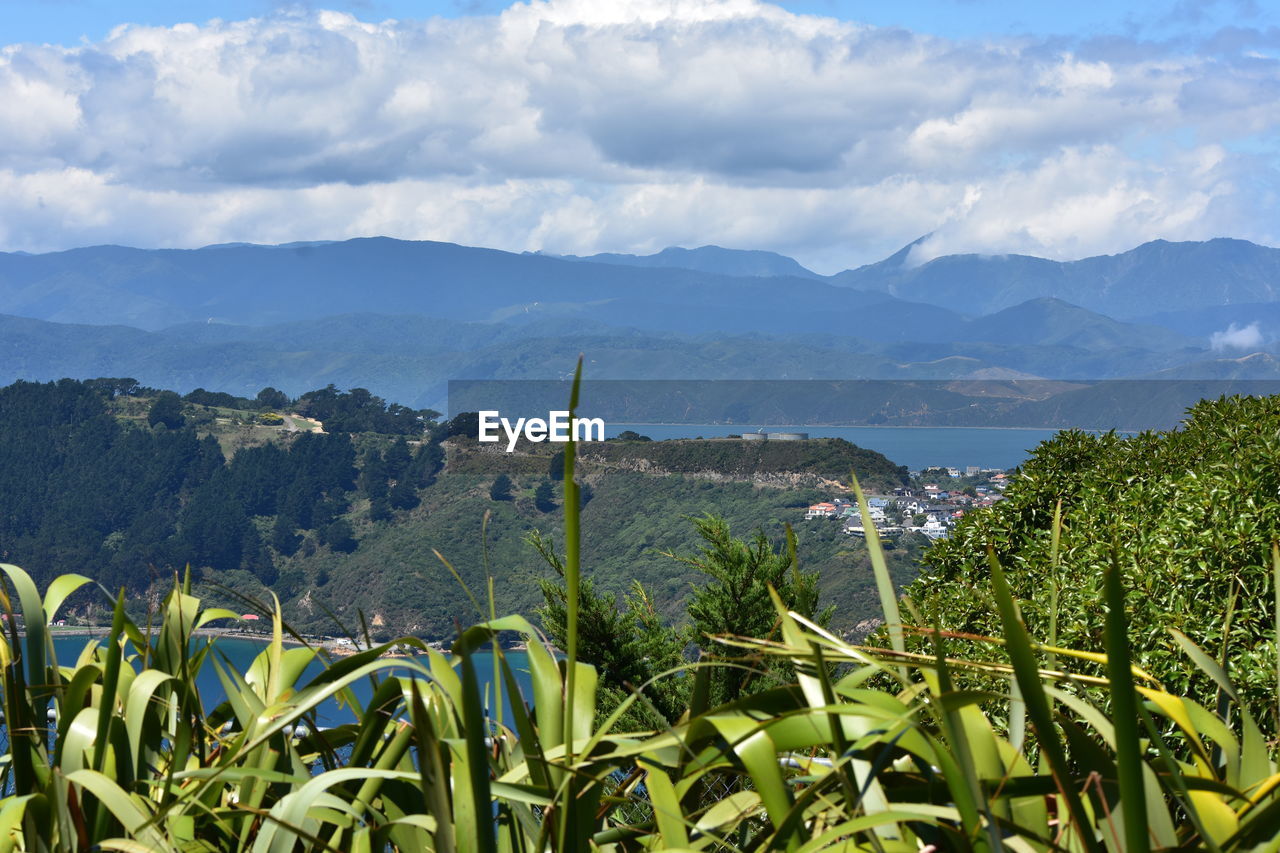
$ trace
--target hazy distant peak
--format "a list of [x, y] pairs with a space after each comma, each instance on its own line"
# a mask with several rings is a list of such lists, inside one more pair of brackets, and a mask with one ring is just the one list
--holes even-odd
[[730, 276], [753, 277], [791, 276], [817, 279], [822, 277], [798, 263], [793, 258], [770, 251], [730, 249], [712, 245], [705, 245], [697, 248], [669, 247], [650, 255], [639, 255], [619, 253], [601, 253], [589, 256], [562, 255], [554, 256], [566, 260], [627, 266], [679, 268]]

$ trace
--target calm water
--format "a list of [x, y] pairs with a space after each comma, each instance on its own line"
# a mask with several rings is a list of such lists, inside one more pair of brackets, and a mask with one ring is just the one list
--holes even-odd
[[1044, 429], [949, 428], [945, 427], [847, 427], [731, 425], [607, 424], [605, 436], [610, 437], [629, 429], [656, 440], [677, 438], [720, 437], [763, 429], [767, 432], [805, 431], [811, 438], [842, 438], [861, 447], [879, 452], [897, 464], [916, 470], [932, 467], [952, 467], [1011, 468], [1024, 463], [1030, 450], [1056, 434], [1056, 430]]
[[[223, 663], [228, 663], [242, 674], [247, 672], [255, 658], [265, 649], [267, 643], [247, 639], [219, 637], [214, 640], [215, 655], [219, 652], [226, 657]], [[207, 663], [198, 677], [197, 686], [207, 710], [211, 710], [225, 699], [225, 692], [212, 664]], [[87, 643], [98, 641], [92, 637], [55, 637], [55, 650], [60, 666], [72, 666]], [[337, 700], [324, 703], [317, 714], [319, 725], [330, 726], [354, 721], [354, 716], [349, 707], [339, 707]], [[523, 693], [531, 704], [531, 682], [527, 672], [527, 656], [525, 652], [509, 651], [505, 654], [515, 672]], [[475, 659], [483, 691], [492, 690], [492, 657], [488, 654], [480, 654]], [[352, 684], [352, 690], [361, 702], [367, 702], [373, 691], [366, 678]], [[297, 683], [303, 685], [323, 671], [323, 663], [313, 660]], [[504, 687], [505, 722], [510, 726], [509, 703]]]

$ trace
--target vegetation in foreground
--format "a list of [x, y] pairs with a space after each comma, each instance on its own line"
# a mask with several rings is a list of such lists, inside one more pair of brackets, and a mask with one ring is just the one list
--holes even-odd
[[1190, 410], [1182, 429], [1129, 436], [1065, 431], [1037, 448], [1005, 493], [1007, 499], [972, 518], [924, 554], [922, 575], [905, 593], [916, 603], [925, 624], [983, 636], [1000, 633], [1003, 624], [991, 601], [988, 548], [1006, 568], [1010, 586], [1033, 635], [1049, 643], [1098, 653], [1106, 650], [1107, 636], [1097, 613], [1107, 570], [1115, 568], [1132, 594], [1127, 605], [1134, 662], [1173, 692], [1205, 697], [1217, 690], [1216, 682], [1183, 653], [1172, 630], [1198, 639], [1224, 667], [1229, 662], [1232, 681], [1266, 733], [1280, 734], [1280, 718], [1276, 718], [1277, 650], [1272, 631], [1275, 617], [1271, 549], [1280, 539], [1280, 397], [1234, 397], [1202, 402]]
[[[1095, 620], [1102, 630], [1102, 650], [1077, 651], [1036, 642], [997, 554], [987, 554], [988, 594], [998, 621], [998, 638], [960, 637], [923, 625], [905, 626], [887, 567], [871, 536], [889, 648], [854, 647], [773, 595], [771, 624], [759, 636], [717, 637], [722, 653], [656, 678], [689, 680], [687, 706], [665, 726], [632, 730], [623, 725], [631, 707], [648, 701], [650, 684], [639, 684], [608, 714], [600, 715], [601, 672], [586, 662], [578, 489], [572, 447], [565, 459], [564, 659], [558, 661], [522, 617], [494, 618], [461, 632], [448, 657], [428, 651], [411, 662], [381, 660], [376, 649], [334, 663], [313, 680], [298, 682], [313, 649], [284, 649], [281, 614], [274, 612], [274, 638], [245, 675], [228, 668], [192, 630], [230, 613], [203, 609], [186, 584], [171, 591], [159, 629], [147, 634], [117, 605], [108, 642], [87, 647], [74, 666], [59, 667], [45, 626], [86, 578], [65, 575], [41, 595], [23, 570], [3, 565], [9, 633], [0, 647], [9, 748], [1, 775], [0, 848], [32, 850], [579, 850], [583, 849], [848, 850], [1272, 850], [1280, 843], [1280, 782], [1274, 750], [1232, 681], [1233, 648], [1219, 658], [1174, 630], [1172, 643], [1214, 688], [1197, 696], [1169, 690], [1135, 662], [1128, 610], [1136, 601], [1118, 559], [1102, 566]], [[481, 684], [481, 662], [501, 675], [493, 689], [512, 695], [517, 683], [510, 661], [493, 640], [512, 630], [527, 640], [532, 693], [503, 712], [504, 702]], [[325, 731], [304, 727], [319, 704], [336, 695], [358, 708], [357, 722]], [[732, 667], [767, 675], [796, 674], [732, 696], [717, 695], [712, 685]], [[206, 714], [192, 685], [205, 665], [217, 669], [230, 699]], [[1062, 557], [1063, 526], [1049, 521], [1050, 566]], [[1280, 603], [1280, 550], [1272, 549], [1269, 585]], [[372, 699], [362, 705], [349, 688], [365, 677], [374, 681]], [[1280, 612], [1270, 609], [1269, 641], [1280, 639]], [[15, 603], [26, 618], [26, 637], [13, 630]], [[920, 651], [907, 647], [913, 633], [926, 641]], [[52, 709], [56, 731], [44, 728]]]

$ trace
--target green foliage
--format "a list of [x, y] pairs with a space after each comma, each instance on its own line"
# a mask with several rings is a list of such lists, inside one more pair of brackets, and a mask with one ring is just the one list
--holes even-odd
[[[799, 571], [794, 538], [790, 533], [784, 546], [776, 549], [759, 529], [749, 542], [734, 538], [725, 519], [709, 515], [691, 521], [703, 545], [695, 555], [665, 555], [693, 570], [697, 583], [686, 605], [690, 623], [679, 626], [664, 624], [654, 606], [652, 596], [638, 580], [623, 597], [621, 605], [613, 593], [598, 594], [590, 577], [580, 584], [580, 658], [596, 667], [611, 696], [600, 703], [601, 713], [611, 713], [631, 692], [644, 689], [644, 701], [631, 710], [637, 722], [673, 723], [689, 704], [692, 679], [675, 679], [669, 675], [688, 666], [685, 649], [698, 649], [700, 656], [709, 658], [724, 650], [716, 639], [727, 636], [773, 638], [778, 622], [771, 596], [775, 595], [790, 609], [823, 625], [830, 619], [831, 609], [817, 615], [819, 594], [817, 573]], [[748, 692], [760, 692], [786, 682], [794, 674], [784, 666], [780, 669], [737, 663], [714, 669], [709, 677], [708, 694], [712, 705], [735, 701]], [[529, 540], [557, 576], [539, 581], [544, 603], [536, 613], [551, 637], [563, 648], [567, 640], [567, 598], [563, 562], [542, 535], [535, 532]]]
[[224, 392], [212, 392], [202, 388], [197, 388], [182, 397], [184, 401], [201, 406], [243, 410], [255, 408], [255, 402], [251, 400]]
[[555, 496], [554, 489], [550, 481], [543, 481], [536, 488], [534, 494], [534, 502], [536, 508], [539, 512], [546, 513], [553, 511], [557, 506], [554, 500]]
[[335, 551], [349, 553], [356, 549], [357, 543], [354, 538], [354, 531], [351, 524], [343, 518], [338, 518], [326, 525], [318, 531], [318, 540], [321, 544], [326, 545]]
[[184, 425], [182, 399], [174, 392], [166, 391], [160, 393], [151, 405], [147, 417], [148, 425], [154, 427], [158, 425], [162, 425], [169, 429], [178, 429]]
[[887, 488], [905, 485], [908, 481], [906, 469], [896, 465], [879, 453], [858, 447], [842, 439], [813, 439], [802, 441], [745, 441], [730, 439], [719, 440], [613, 441], [583, 445], [581, 451], [584, 461], [613, 465], [633, 465], [640, 463], [665, 472], [683, 474], [713, 473], [738, 478], [763, 480], [804, 471], [815, 484], [820, 479], [839, 482], [847, 478], [851, 469], [868, 487]]
[[323, 389], [307, 392], [297, 399], [295, 407], [298, 412], [321, 421], [327, 432], [372, 432], [384, 434], [421, 436], [431, 420], [439, 414], [428, 410], [416, 410], [394, 403], [390, 403], [362, 388], [353, 388], [345, 392], [330, 384]]
[[500, 473], [495, 479], [489, 490], [489, 496], [491, 500], [498, 501], [509, 501], [513, 499], [512, 490], [513, 484], [511, 479], [506, 473]]
[[[1210, 679], [1181, 653], [1168, 631], [1174, 628], [1205, 643], [1217, 657], [1233, 659], [1232, 680], [1270, 733], [1280, 732], [1280, 721], [1271, 715], [1276, 687], [1276, 646], [1268, 640], [1274, 614], [1270, 550], [1280, 535], [1280, 397], [1233, 397], [1197, 404], [1182, 429], [1127, 437], [1067, 431], [1038, 447], [1006, 492], [1007, 499], [986, 512], [969, 513], [950, 538], [935, 545], [924, 557], [925, 572], [908, 591], [927, 621], [957, 631], [988, 635], [1001, 627], [986, 589], [988, 548], [1007, 566], [1009, 583], [1033, 634], [1073, 648], [1101, 651], [1106, 644], [1097, 604], [1103, 597], [1103, 577], [1116, 553], [1125, 585], [1133, 591], [1128, 606], [1134, 633], [1134, 661], [1170, 691], [1203, 696], [1214, 689]], [[1051, 559], [1053, 516], [1060, 502], [1063, 521], [1057, 559]]]
[[267, 386], [258, 393], [254, 401], [258, 408], [269, 409], [281, 409], [286, 408], [290, 405], [291, 401], [287, 394], [272, 387]]

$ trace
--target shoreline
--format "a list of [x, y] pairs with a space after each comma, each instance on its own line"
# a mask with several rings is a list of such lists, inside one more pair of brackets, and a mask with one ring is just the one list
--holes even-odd
[[[337, 657], [345, 657], [367, 650], [350, 644], [349, 638], [337, 637], [305, 637], [301, 640], [289, 635], [284, 635], [281, 642], [287, 646], [312, 648], [318, 652], [323, 651]], [[203, 627], [193, 630], [192, 637], [222, 638], [251, 641], [266, 644], [272, 639], [270, 634], [235, 629]], [[48, 633], [51, 638], [67, 638], [80, 637], [88, 639], [104, 638], [110, 635], [111, 628], [82, 626], [56, 627], [49, 626]], [[451, 652], [439, 641], [422, 640], [425, 645], [446, 655]], [[406, 653], [393, 650], [384, 651], [382, 657], [411, 657], [418, 653]], [[527, 646], [521, 642], [511, 646], [503, 646], [503, 651], [527, 651]], [[18, 637], [26, 637], [26, 630], [19, 630]]]

